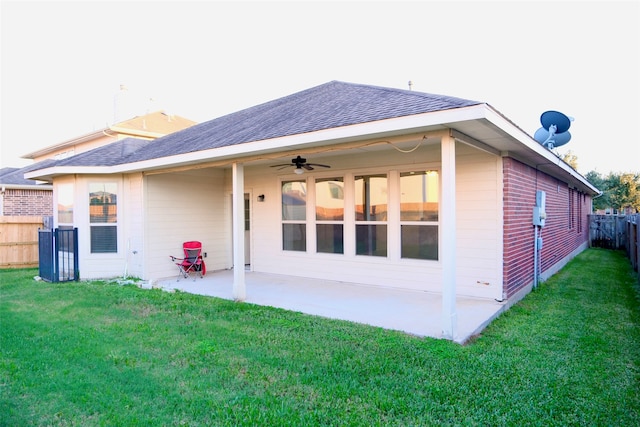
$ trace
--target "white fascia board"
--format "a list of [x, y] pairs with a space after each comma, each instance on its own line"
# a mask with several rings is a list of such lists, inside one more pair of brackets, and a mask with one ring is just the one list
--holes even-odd
[[62, 142], [54, 145], [49, 146], [39, 150], [26, 154], [22, 155], [21, 158], [30, 159], [48, 154], [52, 152], [69, 146], [73, 146], [77, 144], [99, 138], [104, 135], [108, 128], [104, 128], [99, 130], [76, 137]]
[[544, 147], [524, 131], [516, 126], [493, 109], [488, 108], [487, 111], [486, 119], [504, 131], [526, 147], [547, 160], [548, 162], [557, 166], [595, 192], [600, 194], [600, 191], [596, 188], [574, 169], [548, 149]]
[[24, 174], [25, 179], [38, 179], [39, 177], [64, 175], [75, 174], [109, 174], [114, 173], [112, 167], [86, 166], [69, 166], [59, 167], [53, 166], [48, 168], [31, 171]]

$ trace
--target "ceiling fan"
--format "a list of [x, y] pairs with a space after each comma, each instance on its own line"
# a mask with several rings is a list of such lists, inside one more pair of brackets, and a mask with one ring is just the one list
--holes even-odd
[[291, 163], [275, 165], [270, 166], [273, 167], [278, 167], [280, 170], [290, 166], [295, 166], [294, 172], [297, 174], [302, 174], [304, 171], [304, 169], [309, 170], [314, 170], [314, 166], [319, 167], [330, 168], [330, 166], [321, 164], [307, 163], [307, 160], [299, 155], [295, 158], [291, 159]]

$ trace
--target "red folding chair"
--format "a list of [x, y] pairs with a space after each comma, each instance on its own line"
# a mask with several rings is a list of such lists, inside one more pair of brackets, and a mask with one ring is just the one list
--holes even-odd
[[189, 241], [183, 243], [184, 258], [181, 258], [170, 256], [171, 260], [179, 267], [179, 275], [176, 281], [179, 281], [181, 276], [187, 279], [191, 273], [194, 273], [194, 282], [198, 274], [202, 279], [206, 273], [206, 266], [203, 260], [202, 253], [202, 244], [198, 241]]

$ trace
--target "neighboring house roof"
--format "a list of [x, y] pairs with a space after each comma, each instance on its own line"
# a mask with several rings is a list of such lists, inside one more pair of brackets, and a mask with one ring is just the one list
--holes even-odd
[[20, 168], [5, 167], [0, 169], [0, 182], [3, 182], [2, 179], [5, 175], [7, 176], [11, 174], [12, 174]]
[[51, 189], [51, 185], [45, 185], [41, 182], [31, 179], [24, 178], [24, 174], [31, 171], [55, 165], [55, 161], [51, 160], [47, 160], [21, 168], [14, 168], [8, 167], [0, 169], [0, 186], [6, 188], [36, 188], [34, 187]]
[[107, 137], [118, 138], [135, 137], [149, 139], [159, 138], [165, 135], [185, 129], [194, 125], [197, 122], [175, 115], [171, 115], [161, 111], [158, 111], [141, 116], [138, 116], [98, 130], [82, 135], [73, 138], [51, 146], [23, 155], [22, 158], [29, 159], [34, 159], [50, 155], [66, 148], [71, 148], [100, 138]]
[[54, 145], [48, 146], [42, 149], [20, 156], [25, 159], [35, 159], [41, 157], [46, 156], [68, 147], [72, 147], [104, 136], [106, 131], [110, 128], [103, 128], [96, 131], [91, 132], [62, 142]]
[[157, 138], [188, 128], [196, 124], [197, 122], [175, 115], [168, 114], [163, 111], [158, 111], [142, 116], [135, 117], [131, 119], [115, 124], [109, 128], [109, 130], [125, 136]]

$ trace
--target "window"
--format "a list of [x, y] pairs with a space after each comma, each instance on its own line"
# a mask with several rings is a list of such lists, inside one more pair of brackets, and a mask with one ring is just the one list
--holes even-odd
[[90, 239], [91, 253], [117, 253], [117, 183], [89, 183], [89, 206], [90, 228]]
[[[395, 173], [391, 177], [386, 173], [346, 176], [309, 177], [305, 180], [282, 181], [281, 186], [282, 222], [282, 248], [286, 251], [307, 252], [354, 256], [387, 257], [391, 259], [439, 260], [439, 243], [440, 179], [438, 170], [415, 170]], [[389, 224], [389, 201], [393, 202], [391, 219], [395, 222]], [[388, 238], [392, 231], [393, 239], [390, 246]], [[307, 184], [309, 188], [310, 197], [307, 201]]]
[[584, 203], [584, 194], [579, 193], [578, 196], [578, 207], [577, 205], [578, 210], [577, 217], [578, 215], [577, 221], [578, 219], [578, 233], [581, 233], [583, 230], [582, 222], [583, 216], [583, 212], [582, 208]]
[[316, 246], [317, 252], [324, 253], [336, 253], [340, 254], [344, 253], [344, 183], [342, 178], [331, 178], [329, 179], [318, 179], [315, 183], [315, 193], [316, 201], [315, 205], [316, 213]]
[[573, 189], [569, 189], [568, 192], [568, 199], [569, 229], [573, 229], [575, 226], [575, 219], [574, 204], [575, 192]]
[[59, 185], [56, 187], [57, 195], [57, 203], [58, 225], [73, 225], [73, 211], [74, 189], [74, 183], [65, 183]]
[[282, 183], [282, 215], [283, 249], [291, 251], [306, 251], [306, 181], [286, 181]]
[[356, 223], [355, 227], [356, 235], [356, 255], [380, 256], [387, 257], [387, 223], [388, 191], [387, 178], [386, 174], [377, 175], [356, 176], [354, 181], [355, 197], [355, 213]]
[[401, 258], [438, 260], [438, 223], [439, 201], [439, 175], [437, 171], [413, 171], [400, 174], [400, 210], [401, 232]]
[[250, 228], [250, 206], [249, 199], [245, 197], [244, 204], [244, 230], [249, 232]]

